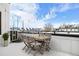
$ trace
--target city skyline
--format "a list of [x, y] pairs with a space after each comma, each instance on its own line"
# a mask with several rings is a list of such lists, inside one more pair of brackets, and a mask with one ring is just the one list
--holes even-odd
[[10, 26], [21, 27], [23, 26], [23, 22], [24, 23], [24, 27], [30, 28], [28, 27], [35, 28], [43, 28], [45, 24], [48, 24], [49, 23], [55, 26], [56, 27], [57, 27], [62, 24], [79, 24], [79, 15], [78, 17], [79, 11], [78, 13], [79, 8], [79, 4], [77, 3], [68, 3], [70, 4], [66, 3], [35, 3], [37, 4], [33, 3], [14, 3], [16, 4], [11, 4], [10, 9]]

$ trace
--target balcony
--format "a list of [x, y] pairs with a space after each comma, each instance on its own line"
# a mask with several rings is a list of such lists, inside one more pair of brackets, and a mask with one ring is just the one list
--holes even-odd
[[[68, 56], [79, 55], [79, 38], [77, 37], [78, 38], [74, 37], [60, 36], [58, 36], [52, 35], [51, 38], [50, 46], [51, 48], [49, 52], [44, 52], [44, 54], [42, 55], [38, 53], [37, 54], [36, 56]], [[10, 43], [9, 46], [6, 47], [0, 46], [0, 55], [4, 56], [2, 55], [9, 56], [17, 56], [15, 55], [20, 56], [32, 56], [34, 52], [32, 52], [29, 54], [25, 51], [21, 49], [24, 47], [24, 43], [22, 42], [18, 42], [20, 43]], [[33, 34], [26, 34], [29, 35], [35, 35]]]

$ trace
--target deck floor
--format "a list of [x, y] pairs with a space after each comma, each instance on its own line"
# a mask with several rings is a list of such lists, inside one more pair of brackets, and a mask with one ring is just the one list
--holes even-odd
[[[24, 47], [24, 43], [22, 42], [18, 43], [10, 43], [8, 47], [0, 47], [0, 56], [33, 56], [33, 52], [32, 51], [29, 55], [28, 52], [24, 52], [26, 51], [21, 49]], [[42, 55], [38, 53], [35, 55], [40, 56], [70, 56], [72, 55], [67, 53], [56, 51], [55, 52], [52, 48], [49, 52], [46, 52]]]
[[[27, 54], [29, 53], [24, 50], [21, 49], [25, 46], [23, 42], [18, 42], [20, 43], [11, 43], [6, 47], [0, 46], [0, 56], [33, 56], [34, 51], [33, 51], [29, 54]], [[36, 54], [36, 56], [73, 56], [70, 54], [65, 52], [57, 51], [53, 50], [53, 47], [51, 43], [51, 50], [48, 52], [44, 52], [44, 54], [42, 55], [39, 53]], [[53, 39], [58, 38], [54, 36]], [[52, 44], [52, 41], [51, 42]]]

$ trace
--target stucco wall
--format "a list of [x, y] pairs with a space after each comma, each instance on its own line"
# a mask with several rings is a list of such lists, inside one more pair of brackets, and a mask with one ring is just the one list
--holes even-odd
[[79, 55], [79, 38], [74, 37], [70, 37], [58, 36], [52, 36], [53, 44], [52, 42], [53, 46], [53, 49], [56, 50], [61, 51], [75, 55]]
[[0, 3], [0, 7], [1, 17], [1, 32], [0, 39], [0, 43], [2, 43], [2, 41], [3, 41], [1, 37], [2, 37], [2, 34], [8, 31], [9, 31], [9, 4], [7, 3]]

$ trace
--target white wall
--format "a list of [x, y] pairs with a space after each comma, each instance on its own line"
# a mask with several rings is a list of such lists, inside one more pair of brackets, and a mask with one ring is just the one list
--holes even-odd
[[79, 38], [73, 37], [69, 37], [59, 36], [55, 36], [57, 37], [52, 36], [53, 43], [53, 47], [55, 51], [56, 50], [68, 53], [75, 55], [79, 55]]
[[2, 38], [1, 38], [3, 33], [7, 32], [8, 30], [9, 32], [9, 4], [7, 3], [0, 3], [0, 7], [1, 17], [1, 32], [0, 39], [0, 43], [2, 43]]

